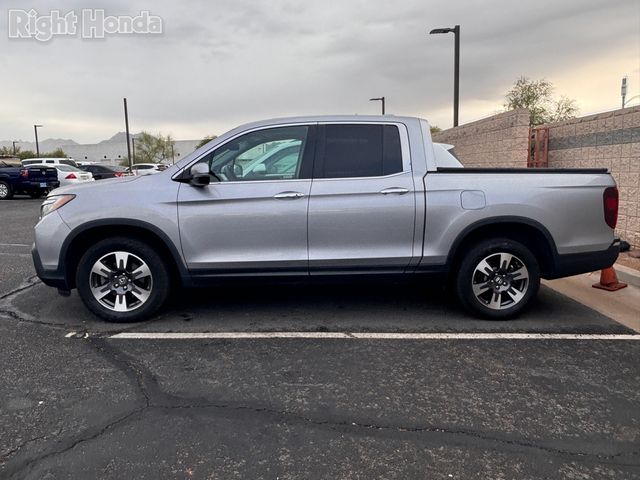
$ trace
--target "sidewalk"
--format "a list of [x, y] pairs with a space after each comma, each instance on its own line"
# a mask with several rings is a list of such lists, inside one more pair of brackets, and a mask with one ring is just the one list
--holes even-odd
[[[571, 298], [603, 314], [640, 333], [640, 271], [630, 267], [627, 258], [623, 258], [624, 265], [618, 263], [614, 265], [619, 281], [628, 283], [628, 287], [614, 292], [610, 292], [593, 288], [592, 285], [600, 280], [600, 271], [556, 280], [543, 280], [543, 284], [566, 296]], [[629, 258], [630, 261], [638, 260]]]

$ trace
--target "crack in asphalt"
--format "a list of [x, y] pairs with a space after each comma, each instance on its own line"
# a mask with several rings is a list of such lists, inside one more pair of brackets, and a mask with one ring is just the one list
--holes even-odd
[[27, 445], [36, 441], [58, 436], [61, 434], [63, 427], [60, 427], [56, 433], [52, 434], [46, 434], [34, 437], [23, 442], [22, 442], [15, 447], [5, 452], [0, 455], [0, 465], [5, 464], [8, 458], [16, 453]]
[[40, 321], [31, 316], [19, 310], [13, 305], [13, 301], [17, 298], [17, 296], [34, 287], [42, 283], [36, 275], [28, 277], [21, 285], [0, 295], [0, 315], [4, 315], [20, 322], [41, 325], [53, 328], [67, 327], [68, 325], [61, 323]]
[[[56, 442], [53, 446], [37, 455], [12, 465], [7, 464], [5, 472], [10, 477], [17, 477], [22, 474], [26, 475], [43, 461], [51, 457], [64, 454], [84, 443], [95, 440], [117, 427], [137, 418], [141, 418], [147, 410], [183, 410], [194, 409], [232, 411], [260, 415], [267, 414], [290, 422], [344, 429], [383, 431], [397, 433], [426, 433], [480, 440], [490, 445], [474, 445], [475, 448], [484, 448], [497, 449], [497, 445], [501, 446], [500, 452], [507, 446], [516, 451], [533, 450], [560, 456], [577, 457], [583, 460], [624, 467], [638, 467], [638, 462], [631, 463], [622, 460], [640, 455], [640, 451], [624, 451], [606, 455], [593, 452], [562, 449], [536, 442], [494, 436], [471, 430], [451, 429], [435, 426], [409, 426], [356, 422], [347, 420], [322, 420], [305, 416], [294, 412], [232, 402], [212, 402], [202, 398], [177, 396], [164, 391], [153, 373], [106, 339], [90, 337], [87, 344], [127, 377], [135, 387], [139, 397], [139, 405], [132, 409], [100, 425], [85, 430], [79, 434]], [[12, 451], [6, 458], [16, 453], [30, 441]]]
[[41, 283], [37, 275], [34, 275], [29, 277], [21, 284], [17, 287], [4, 293], [0, 294], [0, 300], [3, 300], [8, 297], [13, 296], [19, 293], [40, 283]]

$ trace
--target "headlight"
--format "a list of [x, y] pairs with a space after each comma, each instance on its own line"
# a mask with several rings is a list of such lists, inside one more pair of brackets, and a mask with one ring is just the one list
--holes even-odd
[[75, 198], [75, 195], [69, 194], [65, 195], [56, 195], [49, 197], [45, 200], [41, 206], [40, 214], [40, 218], [42, 218], [48, 214], [60, 208]]

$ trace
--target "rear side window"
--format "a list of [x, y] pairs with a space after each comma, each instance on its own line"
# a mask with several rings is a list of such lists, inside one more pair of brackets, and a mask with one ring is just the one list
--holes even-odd
[[316, 172], [316, 177], [327, 178], [342, 178], [383, 176], [401, 172], [403, 170], [399, 131], [395, 125], [377, 125], [337, 124], [324, 126], [324, 140], [320, 155], [322, 159], [320, 171]]

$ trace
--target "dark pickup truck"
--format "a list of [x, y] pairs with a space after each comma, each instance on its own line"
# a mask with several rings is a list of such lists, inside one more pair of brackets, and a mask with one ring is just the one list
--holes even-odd
[[15, 194], [25, 194], [34, 198], [38, 198], [44, 196], [51, 190], [58, 187], [59, 183], [56, 168], [44, 166], [22, 166], [4, 161], [0, 161], [0, 200], [10, 199]]

